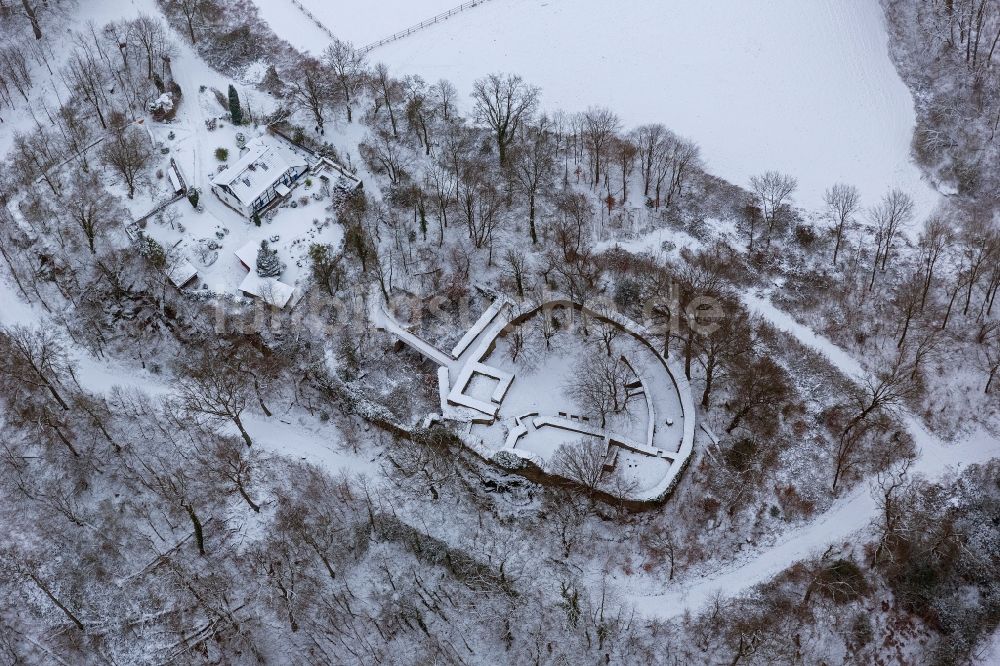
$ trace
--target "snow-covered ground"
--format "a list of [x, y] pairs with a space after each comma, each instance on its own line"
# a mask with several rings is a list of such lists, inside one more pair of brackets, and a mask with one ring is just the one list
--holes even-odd
[[[405, 29], [462, 4], [465, 0], [380, 0], [376, 2], [355, 3], [344, 0], [299, 0], [302, 7], [340, 38], [348, 40], [360, 47]], [[303, 26], [300, 20], [304, 12], [290, 0], [256, 0], [261, 17], [271, 24], [276, 33], [290, 41], [302, 50], [307, 50], [316, 55], [322, 52], [329, 40], [328, 36], [318, 27]], [[297, 40], [283, 34], [284, 30], [301, 31]]]
[[[651, 594], [645, 584], [641, 589], [624, 581], [623, 590], [641, 615], [663, 619], [676, 618], [687, 611], [701, 609], [717, 594], [733, 596], [768, 580], [796, 562], [818, 554], [828, 545], [852, 541], [854, 536], [869, 527], [879, 508], [870, 484], [862, 483], [834, 503], [832, 507], [814, 520], [787, 534], [773, 546], [751, 554], [735, 565], [700, 579], [677, 582], [661, 594]], [[955, 444], [947, 444], [929, 432], [915, 416], [905, 414], [904, 422], [917, 447], [917, 458], [909, 470], [910, 475], [923, 475], [933, 480], [939, 480], [951, 473], [960, 473], [964, 466], [985, 462], [1000, 455], [1000, 439], [982, 428]], [[858, 362], [826, 338], [795, 322], [791, 316], [777, 308], [766, 297], [746, 295], [745, 301], [750, 309], [766, 319], [777, 328], [794, 336], [802, 343], [824, 354], [834, 366], [849, 376], [856, 378], [863, 376], [863, 370]]]
[[[476, 78], [493, 71], [517, 72], [542, 89], [545, 110], [583, 111], [590, 105], [608, 106], [629, 125], [658, 121], [699, 143], [709, 170], [743, 186], [753, 174], [774, 168], [798, 177], [797, 203], [811, 209], [820, 208], [824, 190], [838, 180], [858, 185], [865, 203], [872, 203], [890, 187], [899, 186], [916, 197], [918, 213], [930, 211], [938, 197], [909, 158], [914, 118], [912, 98], [890, 62], [880, 6], [872, 0], [775, 0], [765, 3], [736, 0], [696, 3], [679, 0], [493, 0], [369, 53], [370, 60], [387, 62], [398, 74], [418, 74], [431, 82], [443, 77], [455, 82], [464, 100]], [[315, 11], [330, 16], [327, 26], [337, 35], [363, 44], [442, 10], [441, 0], [414, 2], [394, 0], [357, 4], [343, 1], [304, 0]], [[328, 38], [287, 0], [256, 0], [277, 33], [298, 47], [318, 52]]]

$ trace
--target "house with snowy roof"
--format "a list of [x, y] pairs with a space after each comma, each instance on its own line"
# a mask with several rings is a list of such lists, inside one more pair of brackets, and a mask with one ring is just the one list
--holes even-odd
[[309, 168], [307, 159], [292, 149], [266, 137], [258, 137], [247, 143], [238, 161], [214, 176], [211, 180], [212, 191], [227, 205], [249, 218], [289, 195], [295, 183]]

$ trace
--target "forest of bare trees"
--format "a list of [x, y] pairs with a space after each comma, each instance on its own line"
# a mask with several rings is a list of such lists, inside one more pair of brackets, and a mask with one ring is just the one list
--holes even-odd
[[[16, 134], [0, 182], [0, 265], [23, 306], [0, 331], [0, 508], [6, 528], [0, 548], [0, 660], [4, 663], [871, 663], [894, 660], [909, 644], [925, 663], [965, 663], [997, 625], [996, 462], [932, 481], [910, 474], [919, 453], [912, 423], [947, 438], [991, 422], [1000, 410], [1000, 239], [996, 179], [1000, 13], [988, 0], [922, 3], [884, 0], [896, 57], [908, 82], [924, 67], [933, 73], [918, 104], [917, 157], [957, 193], [930, 216], [919, 217], [908, 191], [869, 192], [849, 178], [829, 185], [821, 211], [798, 208], [796, 175], [766, 169], [744, 183], [727, 183], [707, 172], [697, 144], [655, 121], [630, 128], [600, 100], [575, 114], [547, 108], [543, 91], [513, 72], [484, 72], [470, 90], [395, 73], [339, 39], [317, 56], [302, 55], [273, 35], [249, 2], [160, 0], [166, 18], [144, 15], [103, 26], [71, 24], [72, 2], [1, 2], [0, 113], [31, 108], [33, 130]], [[529, 308], [553, 294], [619, 311], [645, 325], [691, 383], [699, 422], [695, 457], [666, 504], [633, 512], [624, 481], [602, 494], [606, 443], [590, 438], [561, 447], [551, 465], [568, 483], [548, 483], [529, 469], [520, 476], [472, 454], [449, 427], [424, 418], [439, 408], [434, 369], [363, 322], [362, 291], [438, 305], [447, 316], [479, 298], [471, 285], [482, 283]], [[154, 99], [177, 88], [170, 69], [182, 41], [227, 75], [262, 59], [275, 124], [321, 152], [347, 161], [376, 186], [329, 208], [345, 232], [342, 246], [314, 244], [308, 252], [309, 297], [288, 315], [209, 300], [173, 287], [164, 271], [168, 249], [126, 231], [131, 201], [146, 199], [159, 160], [140, 124]], [[641, 616], [622, 591], [691, 581], [748, 557], [853, 494], [872, 492], [878, 508], [871, 527], [782, 571], [774, 579], [665, 622]], [[603, 422], [628, 411], [630, 373], [611, 327], [583, 321], [589, 354], [565, 390]], [[765, 300], [860, 360], [856, 376], [777, 328], [755, 304]], [[571, 315], [545, 313], [508, 343], [515, 360], [556, 350]], [[363, 138], [353, 157], [334, 150], [329, 137], [360, 124]], [[73, 92], [72, 101], [34, 96], [42, 71]], [[616, 246], [663, 229], [670, 241], [645, 253]], [[458, 324], [419, 321], [420, 333], [453, 342]], [[58, 59], [49, 34], [65, 42]]]

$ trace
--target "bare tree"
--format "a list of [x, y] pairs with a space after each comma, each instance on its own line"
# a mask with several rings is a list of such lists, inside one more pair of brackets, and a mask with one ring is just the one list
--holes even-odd
[[877, 227], [882, 231], [882, 235], [881, 270], [885, 271], [893, 241], [898, 232], [912, 220], [914, 204], [912, 197], [898, 189], [893, 189], [882, 198], [879, 204], [873, 207], [870, 214]]
[[431, 86], [429, 92], [436, 107], [445, 123], [449, 123], [452, 121], [456, 100], [458, 93], [454, 85], [449, 81], [445, 79], [441, 79], [436, 83]]
[[263, 462], [261, 454], [256, 449], [249, 449], [241, 444], [239, 439], [222, 436], [215, 438], [214, 445], [199, 452], [201, 463], [220, 482], [230, 484], [233, 491], [239, 495], [255, 513], [259, 513], [261, 508], [259, 503], [252, 498], [250, 485]]
[[758, 357], [748, 354], [739, 356], [731, 372], [732, 379], [731, 398], [728, 406], [734, 415], [726, 428], [726, 433], [732, 433], [738, 425], [749, 419], [756, 433], [760, 434], [775, 429], [774, 421], [785, 403], [792, 394], [790, 380], [785, 370], [768, 356]]
[[425, 187], [431, 194], [431, 198], [436, 207], [439, 224], [439, 247], [443, 245], [444, 237], [444, 231], [448, 223], [448, 210], [455, 202], [457, 184], [456, 173], [439, 161], [435, 161], [425, 172]]
[[782, 213], [784, 207], [789, 203], [791, 195], [797, 187], [797, 181], [794, 177], [774, 171], [768, 171], [761, 175], [752, 177], [750, 183], [753, 191], [762, 210], [764, 221], [767, 227], [767, 246], [770, 247], [774, 229]]
[[585, 437], [575, 442], [563, 444], [559, 447], [548, 462], [550, 472], [575, 482], [590, 492], [597, 490], [604, 475], [604, 466], [607, 455], [607, 445], [605, 441], [594, 437]]
[[899, 351], [888, 366], [866, 377], [862, 385], [853, 395], [848, 418], [841, 430], [835, 450], [832, 489], [835, 493], [839, 483], [847, 472], [857, 464], [857, 453], [861, 444], [867, 436], [879, 437], [891, 426], [891, 418], [919, 389], [911, 379], [912, 370], [906, 362], [904, 353]]
[[32, 328], [21, 326], [14, 326], [5, 330], [0, 329], [0, 341], [5, 349], [0, 367], [0, 373], [20, 383], [46, 390], [62, 410], [68, 410], [69, 406], [62, 394], [63, 379], [72, 369], [62, 342], [52, 327]]
[[626, 412], [628, 408], [628, 395], [627, 384], [632, 378], [627, 364], [620, 356], [604, 354], [602, 350], [587, 348], [584, 352], [584, 358], [578, 363], [571, 377], [563, 388], [567, 396], [578, 404], [582, 410], [600, 416], [602, 428], [606, 427], [607, 416]]
[[434, 125], [436, 109], [428, 97], [428, 89], [423, 79], [416, 75], [407, 75], [402, 82], [405, 100], [405, 117], [409, 128], [424, 148], [425, 155], [430, 156], [432, 143], [432, 129]]
[[94, 109], [102, 128], [107, 128], [107, 114], [111, 104], [109, 96], [105, 70], [94, 53], [95, 49], [88, 44], [79, 44], [73, 50], [67, 59], [67, 64], [63, 76], [69, 86], [88, 103]]
[[631, 132], [632, 139], [637, 147], [637, 153], [640, 175], [643, 182], [643, 196], [648, 197], [653, 178], [654, 167], [662, 148], [663, 141], [669, 131], [661, 124], [648, 124], [640, 126]]
[[501, 214], [504, 202], [503, 194], [476, 162], [470, 162], [463, 169], [458, 181], [458, 200], [464, 216], [469, 236], [475, 248], [489, 247], [491, 260], [494, 234], [505, 220]]
[[746, 310], [735, 303], [727, 303], [723, 306], [724, 316], [718, 319], [717, 326], [711, 328], [711, 332], [707, 331], [697, 335], [696, 342], [698, 349], [698, 360], [705, 372], [705, 385], [701, 402], [702, 406], [707, 409], [710, 404], [711, 394], [716, 381], [726, 376], [728, 369], [736, 364], [736, 358], [742, 354], [749, 353], [752, 346], [752, 330], [749, 316]]
[[188, 33], [192, 44], [197, 43], [196, 32], [196, 27], [201, 28], [207, 27], [221, 11], [214, 0], [168, 0], [168, 4], [176, 7], [184, 18], [188, 29]]
[[374, 172], [386, 174], [393, 185], [397, 185], [407, 178], [410, 164], [410, 154], [400, 142], [393, 138], [392, 134], [387, 129], [379, 128], [373, 132], [371, 140], [363, 142], [359, 145], [359, 153]]
[[399, 137], [396, 109], [402, 95], [402, 87], [399, 81], [395, 79], [390, 75], [388, 67], [383, 63], [377, 63], [370, 78], [371, 93], [374, 100], [376, 113], [383, 104], [387, 111], [394, 139]]
[[757, 199], [753, 194], [746, 192], [741, 195], [737, 208], [737, 213], [738, 217], [746, 229], [749, 238], [748, 245], [748, 253], [753, 254], [757, 228], [762, 221], [762, 211]]
[[300, 107], [308, 111], [313, 117], [318, 132], [323, 133], [324, 129], [324, 120], [323, 115], [331, 100], [331, 72], [325, 65], [315, 58], [304, 56], [292, 70], [292, 76], [289, 81], [292, 100]]
[[506, 166], [508, 148], [518, 135], [518, 131], [522, 124], [529, 122], [538, 104], [539, 91], [537, 87], [526, 84], [519, 75], [495, 73], [474, 81], [472, 97], [475, 101], [475, 113], [478, 120], [489, 127], [493, 132], [497, 143], [499, 163], [501, 167]]
[[347, 121], [352, 123], [352, 105], [363, 88], [365, 76], [365, 62], [364, 55], [354, 48], [352, 43], [335, 38], [333, 42], [324, 50], [323, 61], [332, 73], [334, 81], [339, 90], [339, 97], [344, 105]]
[[839, 183], [834, 185], [825, 192], [824, 199], [828, 209], [828, 213], [834, 222], [836, 238], [832, 264], [836, 265], [837, 259], [841, 246], [845, 229], [858, 209], [860, 202], [859, 192], [855, 186]]
[[27, 555], [23, 555], [10, 546], [6, 544], [0, 551], [0, 569], [7, 579], [22, 579], [29, 582], [47, 598], [81, 633], [86, 631], [86, 627], [81, 620], [79, 611], [75, 611], [69, 606], [72, 602], [59, 593], [59, 589], [41, 575], [40, 564]]
[[980, 365], [987, 377], [984, 393], [989, 394], [1000, 367], [1000, 321], [991, 321], [982, 325], [978, 335], [979, 345], [977, 352]]
[[912, 484], [909, 473], [912, 460], [906, 460], [894, 466], [888, 470], [879, 472], [877, 477], [878, 491], [872, 490], [880, 510], [879, 539], [872, 553], [872, 566], [880, 564], [884, 557], [891, 556], [891, 549], [888, 544], [893, 540], [901, 526], [903, 509], [900, 495], [905, 494]]
[[583, 137], [591, 162], [593, 177], [592, 185], [599, 185], [601, 180], [602, 163], [614, 137], [617, 136], [621, 124], [618, 116], [608, 109], [603, 107], [591, 107], [583, 114]]
[[103, 236], [112, 228], [126, 218], [126, 213], [117, 203], [117, 199], [103, 187], [98, 178], [79, 178], [74, 180], [73, 185], [63, 202], [65, 215], [79, 228], [91, 253], [95, 253], [95, 239]]
[[[31, 70], [24, 50], [14, 45], [0, 48], [0, 102], [4, 102], [13, 109], [14, 104], [13, 91], [19, 93], [25, 102], [29, 101], [28, 95], [32, 86]], [[14, 90], [10, 90], [12, 85]]]
[[243, 374], [236, 372], [221, 358], [211, 358], [205, 357], [179, 366], [175, 394], [179, 402], [179, 406], [189, 415], [203, 415], [215, 419], [228, 419], [235, 425], [247, 446], [252, 446], [253, 442], [242, 421], [242, 415], [254, 396], [252, 385]]
[[[662, 200], [664, 205], [670, 206], [676, 196], [681, 194], [688, 177], [701, 164], [699, 147], [692, 141], [677, 136], [669, 131], [662, 142], [654, 163], [655, 184], [656, 188], [655, 205], [658, 209]], [[666, 198], [661, 198], [661, 194], [665, 181], [667, 186]]]
[[126, 30], [129, 40], [138, 45], [140, 51], [144, 54], [146, 63], [146, 79], [153, 80], [156, 65], [171, 58], [175, 50], [162, 21], [149, 15], [140, 13], [138, 17], [127, 22]]
[[556, 198], [555, 206], [559, 216], [554, 229], [555, 242], [560, 250], [563, 261], [568, 262], [572, 261], [574, 257], [579, 255], [589, 238], [594, 215], [594, 208], [587, 196], [580, 192], [564, 191]]
[[514, 247], [509, 247], [504, 253], [503, 259], [506, 265], [506, 274], [514, 284], [520, 299], [524, 299], [525, 293], [525, 284], [528, 264], [527, 260], [527, 256], [521, 249]]
[[54, 144], [51, 133], [38, 126], [36, 131], [29, 134], [14, 133], [13, 166], [20, 177], [24, 182], [28, 183], [37, 178], [44, 180], [54, 195], [59, 196], [59, 185], [57, 176], [53, 174], [54, 168], [61, 156]]
[[896, 348], [903, 347], [912, 322], [915, 315], [919, 312], [922, 290], [922, 276], [917, 272], [911, 272], [895, 287], [893, 302], [898, 311], [899, 316], [902, 320], [902, 331]]
[[963, 315], [968, 315], [974, 291], [987, 267], [996, 265], [1000, 252], [1000, 229], [992, 218], [993, 214], [986, 205], [973, 205], [965, 212], [959, 232], [959, 239], [963, 262], [963, 269], [959, 275], [959, 280], [966, 289]]
[[621, 191], [620, 204], [625, 207], [628, 196], [628, 182], [632, 176], [635, 168], [638, 153], [638, 149], [635, 143], [627, 137], [616, 137], [612, 144], [611, 152], [613, 162], [621, 176]]
[[669, 526], [658, 523], [653, 525], [642, 533], [641, 538], [642, 543], [658, 558], [666, 558], [669, 565], [668, 581], [672, 581], [675, 574], [678, 549], [675, 537]]
[[94, 133], [92, 125], [82, 112], [79, 106], [70, 104], [61, 107], [55, 118], [57, 127], [63, 139], [70, 150], [79, 160], [84, 173], [89, 172], [89, 163], [87, 159], [87, 151], [94, 139]]
[[105, 163], [119, 174], [123, 179], [128, 189], [128, 195], [130, 199], [134, 198], [137, 181], [149, 163], [152, 153], [148, 138], [144, 132], [137, 127], [128, 125], [115, 128], [102, 144], [101, 155]]
[[42, 39], [42, 33], [35, 9], [32, 3], [28, 0], [21, 0], [21, 4], [25, 15], [29, 21], [36, 41]]
[[524, 132], [525, 136], [519, 147], [514, 154], [512, 173], [518, 187], [527, 199], [530, 236], [533, 244], [538, 242], [536, 226], [536, 198], [541, 190], [549, 184], [555, 162], [555, 144], [549, 128], [551, 122], [543, 115], [536, 126], [528, 126]]
[[920, 304], [919, 309], [923, 312], [934, 276], [936, 266], [943, 253], [951, 246], [954, 240], [954, 234], [950, 225], [943, 217], [935, 216], [926, 220], [918, 241], [918, 247], [920, 251], [920, 262], [922, 267], [923, 275]]

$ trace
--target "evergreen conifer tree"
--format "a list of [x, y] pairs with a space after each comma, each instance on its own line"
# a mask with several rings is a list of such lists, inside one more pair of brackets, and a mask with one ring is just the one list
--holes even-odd
[[231, 116], [231, 120], [234, 125], [240, 125], [243, 121], [243, 115], [237, 91], [231, 83], [228, 89], [229, 107]]
[[137, 242], [137, 246], [139, 253], [149, 261], [151, 265], [159, 269], [163, 269], [166, 265], [167, 261], [165, 250], [156, 240], [140, 232]]
[[279, 260], [277, 251], [270, 248], [266, 240], [262, 240], [258, 253], [256, 266], [258, 275], [265, 278], [274, 278], [279, 277], [284, 267]]

